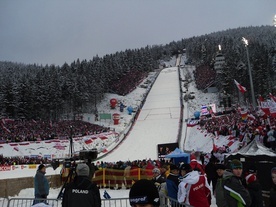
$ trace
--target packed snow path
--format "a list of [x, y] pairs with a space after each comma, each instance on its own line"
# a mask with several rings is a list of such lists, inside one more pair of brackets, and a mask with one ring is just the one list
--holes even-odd
[[138, 117], [133, 126], [130, 133], [117, 149], [112, 151], [108, 155], [101, 159], [101, 161], [111, 162], [142, 159], [157, 159], [158, 154], [157, 149], [157, 144], [172, 143], [177, 142], [178, 131], [181, 111], [180, 98], [179, 78], [178, 67], [170, 67], [162, 70], [157, 78], [148, 95]]

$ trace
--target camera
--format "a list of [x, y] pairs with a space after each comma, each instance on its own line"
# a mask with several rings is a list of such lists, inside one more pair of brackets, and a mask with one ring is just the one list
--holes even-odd
[[81, 150], [79, 153], [79, 159], [82, 160], [95, 160], [97, 158], [98, 154], [97, 149], [92, 149], [90, 150]]
[[[78, 156], [73, 158], [66, 158], [61, 161], [63, 164], [64, 168], [74, 168], [75, 166], [74, 162], [72, 161], [81, 160], [85, 160], [83, 161], [91, 160], [91, 161], [96, 159], [98, 155], [97, 149], [95, 148], [96, 149], [86, 150], [82, 150], [80, 151]], [[53, 159], [51, 163], [51, 167], [52, 166], [54, 170], [58, 168], [60, 165], [61, 164], [59, 159]]]

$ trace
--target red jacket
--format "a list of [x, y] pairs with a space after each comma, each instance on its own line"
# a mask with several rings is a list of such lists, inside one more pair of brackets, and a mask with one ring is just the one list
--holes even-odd
[[205, 176], [204, 175], [200, 175], [197, 171], [193, 171], [185, 175], [181, 183], [179, 184], [178, 189], [178, 201], [179, 203], [183, 203], [196, 207], [210, 207], [211, 201], [211, 189], [209, 185]]

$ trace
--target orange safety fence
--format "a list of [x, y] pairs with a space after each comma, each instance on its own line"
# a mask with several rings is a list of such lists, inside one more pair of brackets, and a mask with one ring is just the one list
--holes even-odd
[[141, 168], [131, 169], [127, 172], [123, 169], [119, 169], [103, 168], [104, 169], [97, 170], [94, 175], [92, 181], [97, 184], [98, 187], [102, 188], [106, 188], [115, 189], [115, 188], [119, 189], [123, 186], [126, 188], [130, 188], [135, 181], [142, 179], [152, 179], [152, 170], [144, 169]]

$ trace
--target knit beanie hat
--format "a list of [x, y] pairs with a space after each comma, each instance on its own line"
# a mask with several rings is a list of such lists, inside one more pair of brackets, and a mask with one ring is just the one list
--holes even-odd
[[84, 163], [81, 163], [77, 165], [76, 172], [78, 176], [89, 176], [89, 169], [88, 165]]
[[256, 176], [254, 174], [250, 174], [245, 177], [247, 184], [251, 184], [249, 183], [256, 181]]
[[131, 188], [129, 194], [129, 198], [130, 204], [131, 206], [137, 204], [151, 204], [155, 206], [159, 206], [160, 204], [160, 200], [158, 191], [156, 187], [152, 181], [150, 180], [142, 179], [137, 181], [136, 181]]
[[46, 166], [44, 164], [40, 164], [38, 167], [39, 172], [41, 170]]
[[233, 159], [235, 160], [232, 160], [231, 165], [231, 169], [242, 169], [243, 167], [242, 163], [238, 160], [237, 159]]

